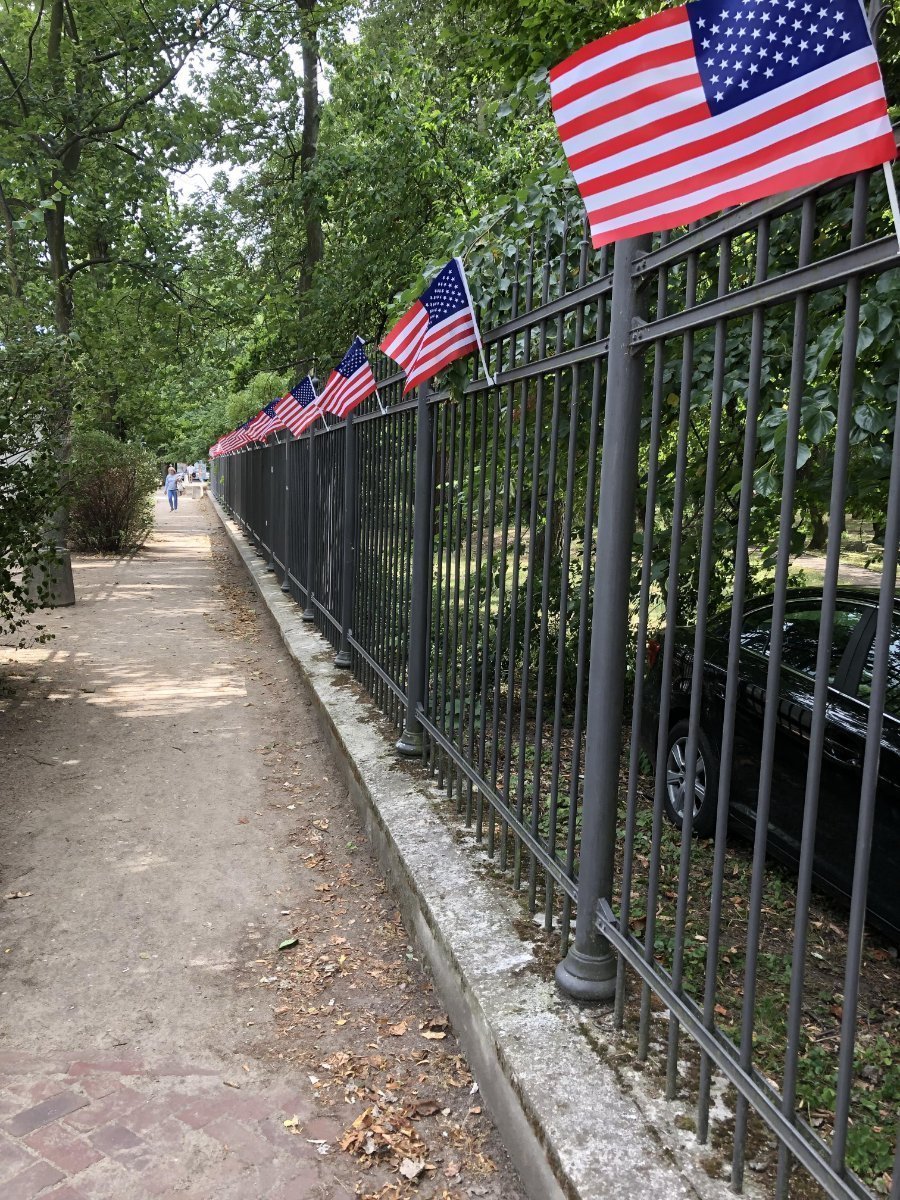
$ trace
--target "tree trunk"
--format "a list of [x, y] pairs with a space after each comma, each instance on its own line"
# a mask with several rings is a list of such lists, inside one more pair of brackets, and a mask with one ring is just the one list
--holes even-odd
[[812, 551], [824, 552], [827, 548], [829, 527], [826, 514], [816, 506], [811, 504], [809, 510], [811, 534], [808, 549]]
[[0, 185], [0, 214], [2, 214], [4, 227], [4, 243], [8, 280], [8, 288], [10, 295], [13, 300], [21, 299], [22, 295], [21, 281], [17, 267], [15, 256], [15, 231], [11, 209]]
[[320, 119], [320, 103], [318, 89], [319, 46], [316, 13], [316, 0], [297, 0], [301, 13], [301, 42], [303, 73], [303, 129], [300, 160], [306, 247], [298, 288], [300, 302], [311, 288], [316, 267], [323, 257], [323, 236], [317, 191], [310, 177], [317, 154]]
[[[71, 381], [65, 377], [55, 398], [59, 406], [60, 417], [54, 448], [59, 466], [63, 500], [54, 514], [48, 534], [54, 546], [57, 561], [46, 573], [46, 580], [50, 588], [50, 607], [67, 606], [75, 603], [74, 581], [68, 547], [68, 507], [65, 497], [67, 466], [71, 450], [71, 412], [72, 408]], [[74, 309], [65, 230], [65, 198], [60, 198], [51, 209], [44, 209], [45, 238], [49, 256], [51, 277], [54, 288], [54, 311], [56, 332], [64, 337], [71, 333]]]

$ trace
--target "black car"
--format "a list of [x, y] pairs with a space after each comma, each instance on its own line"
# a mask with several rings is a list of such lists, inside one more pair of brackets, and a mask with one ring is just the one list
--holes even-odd
[[[814, 860], [814, 876], [821, 886], [848, 898], [851, 892], [877, 613], [877, 592], [840, 587], [837, 598]], [[768, 850], [780, 859], [795, 864], [799, 858], [822, 597], [821, 589], [790, 590], [786, 609], [768, 835]], [[895, 600], [868, 895], [869, 920], [897, 940], [900, 936], [900, 602]], [[740, 670], [729, 809], [729, 827], [752, 835], [755, 825], [773, 598], [765, 597], [746, 603], [741, 638]], [[693, 827], [697, 835], [710, 835], [715, 829], [730, 620], [730, 611], [709, 621], [702, 688]], [[685, 801], [685, 766], [693, 659], [694, 629], [676, 628], [666, 755], [665, 808], [670, 819], [680, 827]], [[649, 643], [642, 726], [642, 745], [655, 767], [662, 668], [661, 640]]]

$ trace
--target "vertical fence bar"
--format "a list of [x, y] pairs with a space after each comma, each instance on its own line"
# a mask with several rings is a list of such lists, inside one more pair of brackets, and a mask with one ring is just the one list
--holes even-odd
[[423, 752], [423, 733], [417, 710], [425, 705], [428, 644], [428, 599], [432, 586], [432, 545], [431, 514], [433, 478], [432, 445], [432, 414], [429, 402], [429, 385], [425, 383], [419, 386], [417, 398], [416, 464], [414, 505], [412, 587], [409, 637], [405, 727], [395, 747], [405, 757], [420, 757]]
[[291, 549], [291, 499], [290, 476], [290, 435], [286, 432], [284, 446], [284, 483], [283, 488], [276, 500], [283, 505], [283, 577], [281, 587], [282, 592], [289, 594], [291, 590], [290, 575], [292, 562]]
[[275, 509], [276, 505], [275, 498], [275, 444], [265, 446], [262, 452], [263, 462], [266, 480], [265, 495], [266, 516], [265, 523], [268, 545], [268, 559], [265, 570], [271, 574], [276, 571], [275, 556], [275, 544], [276, 528]]
[[614, 261], [608, 367], [597, 532], [590, 671], [594, 686], [589, 689], [586, 738], [582, 838], [575, 940], [555, 973], [561, 990], [579, 999], [611, 999], [615, 992], [616, 961], [611, 946], [595, 929], [595, 911], [600, 898], [611, 899], [618, 799], [619, 758], [626, 669], [626, 641], [621, 634], [628, 624], [629, 583], [633, 538], [644, 358], [643, 353], [632, 354], [630, 336], [639, 311], [637, 284], [632, 270], [636, 258], [648, 242], [644, 239], [627, 239], [617, 245]]
[[334, 660], [334, 665], [339, 668], [349, 668], [352, 664], [349, 639], [352, 620], [355, 564], [356, 524], [356, 497], [358, 488], [357, 473], [356, 432], [353, 412], [347, 415], [344, 444], [344, 512], [342, 546], [341, 631], [339, 648]]
[[307, 531], [305, 573], [306, 597], [306, 606], [302, 614], [302, 621], [314, 622], [316, 615], [313, 599], [313, 583], [315, 535], [316, 485], [316, 438], [315, 431], [311, 430], [308, 436], [308, 454], [307, 505], [304, 517]]

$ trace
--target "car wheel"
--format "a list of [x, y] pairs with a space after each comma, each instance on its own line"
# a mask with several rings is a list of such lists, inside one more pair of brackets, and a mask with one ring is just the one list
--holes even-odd
[[[713, 833], [716, 827], [719, 762], [718, 756], [702, 728], [699, 732], [693, 803], [692, 831], [699, 836], [707, 836]], [[665, 808], [668, 817], [679, 829], [682, 825], [685, 803], [686, 762], [689, 727], [688, 720], [681, 720], [674, 725], [669, 734], [666, 763]]]

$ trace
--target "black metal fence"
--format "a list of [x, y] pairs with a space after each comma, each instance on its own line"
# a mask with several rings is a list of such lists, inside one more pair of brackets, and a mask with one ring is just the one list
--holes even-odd
[[[592, 251], [582, 222], [561, 225], [505, 266], [511, 286], [492, 295], [481, 316], [494, 387], [478, 374], [459, 392], [422, 390], [404, 400], [401, 377], [379, 359], [379, 397], [343, 424], [216, 461], [213, 489], [324, 635], [398, 729], [401, 753], [421, 756], [470, 830], [560, 947], [559, 985], [576, 997], [614, 999], [616, 1020], [636, 1062], [658, 1067], [667, 1097], [691, 1104], [696, 1137], [730, 1159], [731, 1186], [741, 1191], [746, 1162], [779, 1197], [900, 1195], [895, 1132], [900, 1098], [900, 911], [896, 882], [900, 859], [900, 621], [895, 613], [900, 477], [894, 434], [900, 360], [896, 339], [900, 270], [881, 176], [869, 175], [743, 207], [672, 237], [619, 243], [613, 256]], [[868, 568], [848, 550], [853, 525], [866, 529]], [[842, 590], [848, 555], [853, 575], [877, 590]]]

